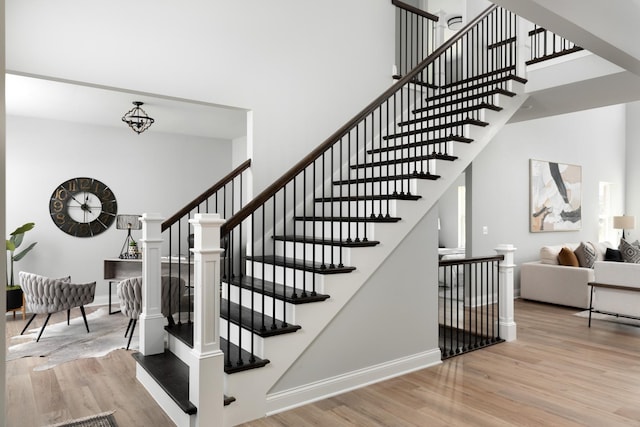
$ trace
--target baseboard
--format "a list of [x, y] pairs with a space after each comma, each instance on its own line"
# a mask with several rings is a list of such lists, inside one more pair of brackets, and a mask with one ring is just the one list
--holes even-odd
[[271, 415], [323, 399], [402, 375], [418, 370], [430, 367], [441, 363], [441, 353], [439, 348], [359, 370], [295, 388], [267, 395], [267, 415]]

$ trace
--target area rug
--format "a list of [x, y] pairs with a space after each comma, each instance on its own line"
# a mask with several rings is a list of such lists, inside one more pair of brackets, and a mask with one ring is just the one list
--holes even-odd
[[[23, 335], [17, 335], [9, 340], [21, 343], [10, 346], [7, 352], [7, 361], [25, 357], [48, 357], [47, 363], [37, 366], [34, 370], [45, 370], [62, 363], [80, 358], [102, 357], [114, 350], [126, 347], [126, 339], [124, 334], [129, 319], [120, 314], [109, 315], [107, 308], [101, 308], [87, 315], [90, 333], [87, 333], [81, 316], [71, 319], [69, 326], [64, 322], [47, 325], [39, 342], [35, 342], [40, 328], [30, 329]], [[136, 328], [129, 350], [138, 350], [138, 328]], [[30, 341], [22, 342], [26, 336]]]
[[[633, 319], [598, 313], [593, 312], [592, 315], [592, 326], [593, 324], [593, 320], [601, 320], [628, 325], [640, 327], [640, 320]], [[585, 310], [574, 314], [576, 316], [584, 318], [588, 321], [589, 315], [589, 310]]]
[[117, 427], [117, 424], [113, 415], [113, 411], [88, 417], [64, 422], [47, 426], [45, 427]]

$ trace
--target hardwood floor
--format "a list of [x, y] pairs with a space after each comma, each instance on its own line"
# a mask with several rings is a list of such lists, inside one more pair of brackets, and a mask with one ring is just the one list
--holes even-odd
[[[518, 300], [515, 305], [519, 339], [446, 360], [439, 366], [419, 371], [246, 424], [242, 427], [372, 426], [640, 426], [640, 328], [597, 320], [588, 329], [587, 320], [573, 315], [579, 310]], [[35, 358], [7, 362], [7, 427], [39, 426], [69, 417], [80, 417], [114, 409], [120, 427], [139, 426], [174, 426], [135, 379], [135, 364], [128, 351], [118, 350], [103, 358], [80, 360], [61, 365], [46, 371], [34, 372], [33, 367], [44, 360]], [[7, 316], [7, 336], [18, 335], [25, 321]]]

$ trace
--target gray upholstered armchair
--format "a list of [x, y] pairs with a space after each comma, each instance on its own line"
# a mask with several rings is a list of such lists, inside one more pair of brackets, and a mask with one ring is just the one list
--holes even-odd
[[67, 311], [67, 324], [69, 324], [70, 308], [79, 307], [81, 311], [87, 332], [89, 332], [84, 306], [93, 302], [95, 293], [96, 282], [81, 284], [72, 284], [70, 277], [59, 279], [54, 279], [26, 272], [19, 272], [20, 284], [24, 293], [27, 309], [33, 314], [22, 331], [21, 335], [25, 332], [37, 314], [47, 314], [47, 317], [39, 333], [36, 341], [38, 342], [52, 314], [58, 312], [65, 310]]
[[[126, 279], [120, 282], [117, 288], [117, 293], [120, 303], [121, 311], [123, 315], [129, 318], [129, 322], [125, 334], [125, 339], [128, 335], [127, 348], [128, 351], [137, 320], [142, 311], [142, 277], [138, 276]], [[162, 276], [161, 281], [161, 311], [163, 316], [167, 317], [170, 326], [174, 324], [173, 314], [178, 312], [181, 309], [187, 309], [188, 305], [184, 305], [184, 292], [186, 288], [184, 279], [178, 277]]]

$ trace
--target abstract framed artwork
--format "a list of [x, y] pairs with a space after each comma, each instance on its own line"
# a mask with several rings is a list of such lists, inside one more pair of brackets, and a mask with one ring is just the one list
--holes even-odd
[[581, 187], [582, 183], [581, 166], [530, 159], [530, 232], [567, 231], [581, 230]]

